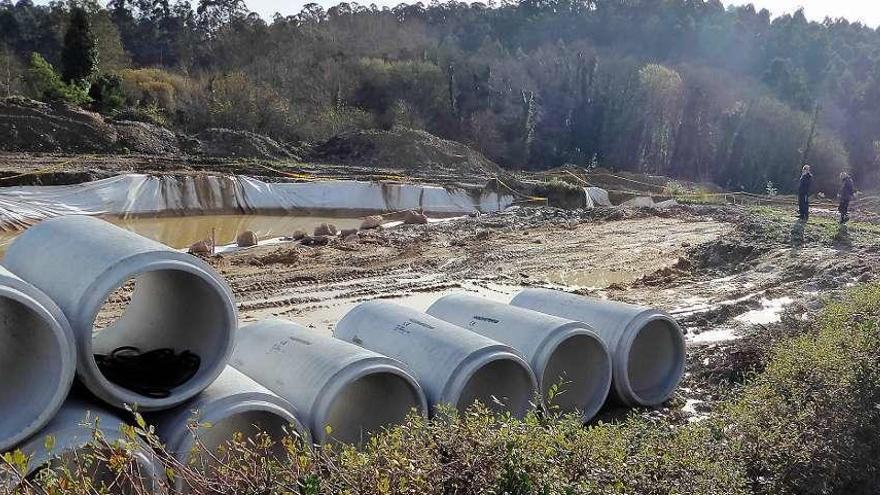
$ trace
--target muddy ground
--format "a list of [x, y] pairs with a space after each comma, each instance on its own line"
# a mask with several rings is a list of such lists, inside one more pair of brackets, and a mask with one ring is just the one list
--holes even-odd
[[[830, 212], [821, 212], [804, 229], [787, 210], [729, 206], [683, 206], [661, 211], [616, 209], [570, 210], [522, 207], [506, 212], [423, 225], [367, 231], [314, 248], [294, 243], [257, 247], [207, 258], [231, 283], [244, 322], [278, 315], [329, 333], [337, 320], [360, 301], [384, 297], [424, 310], [440, 295], [463, 290], [506, 302], [523, 286], [551, 287], [661, 308], [675, 315], [688, 334], [688, 370], [679, 392], [665, 407], [647, 414], [665, 414], [687, 421], [706, 413], [751, 371], [759, 369], [765, 351], [777, 338], [808, 330], [817, 311], [845, 288], [872, 280], [880, 267], [880, 225], [857, 219], [842, 233]], [[108, 316], [120, 314], [125, 297], [110, 304]]]

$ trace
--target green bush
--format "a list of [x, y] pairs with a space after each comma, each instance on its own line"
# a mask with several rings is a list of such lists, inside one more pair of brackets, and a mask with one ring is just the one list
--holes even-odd
[[51, 64], [38, 53], [32, 53], [29, 67], [26, 74], [26, 84], [32, 97], [42, 101], [55, 102], [61, 101], [77, 105], [83, 105], [90, 102], [89, 91], [89, 83], [84, 81], [75, 81], [70, 84], [66, 84]]
[[115, 120], [126, 120], [143, 122], [159, 126], [167, 126], [168, 120], [161, 108], [154, 104], [144, 105], [146, 106], [126, 107], [114, 113]]
[[880, 311], [880, 288], [872, 286], [854, 291], [846, 301], [829, 305], [821, 319], [817, 332], [788, 340], [775, 347], [769, 356], [765, 371], [753, 379], [736, 400], [729, 404], [723, 416], [729, 422], [731, 437], [742, 445], [746, 465], [759, 493], [788, 493], [811, 494], [834, 493], [875, 493], [880, 484], [877, 469], [880, 465], [880, 334], [878, 326]]
[[115, 110], [121, 108], [125, 105], [125, 94], [123, 89], [122, 78], [118, 74], [112, 73], [105, 73], [98, 76], [92, 84], [89, 91], [89, 95], [99, 110], [105, 112]]

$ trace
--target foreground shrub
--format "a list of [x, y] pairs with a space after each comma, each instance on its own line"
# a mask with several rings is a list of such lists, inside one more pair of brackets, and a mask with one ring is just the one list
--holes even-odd
[[[295, 438], [284, 439], [281, 459], [271, 454], [278, 449], [268, 438], [236, 439], [208, 462], [185, 466], [174, 463], [143, 424], [131, 434], [156, 446], [172, 480], [182, 480], [196, 494], [439, 494], [659, 494], [875, 494], [880, 486], [876, 468], [880, 462], [880, 328], [880, 287], [869, 287], [853, 292], [846, 301], [829, 305], [812, 332], [781, 341], [768, 353], [767, 364], [710, 417], [682, 425], [666, 419], [652, 419], [637, 413], [622, 421], [584, 427], [576, 416], [534, 412], [522, 420], [492, 414], [478, 405], [463, 416], [447, 410], [430, 422], [413, 416], [405, 424], [372, 438], [363, 448], [333, 445], [307, 449]], [[45, 471], [37, 481], [44, 487], [68, 487], [69, 491], [48, 490], [48, 493], [79, 493], [73, 488], [87, 486], [87, 493], [115, 493], [112, 488], [96, 486], [77, 472]], [[99, 459], [109, 463], [121, 479], [136, 484], [127, 468], [126, 448], [101, 445]]]
[[742, 445], [746, 468], [757, 492], [813, 494], [836, 493], [875, 493], [880, 484], [878, 469], [880, 462], [880, 334], [877, 324], [880, 313], [880, 288], [872, 286], [855, 291], [846, 301], [829, 305], [820, 320], [818, 332], [783, 341], [771, 351], [766, 369], [752, 380], [723, 413], [729, 424], [729, 435]]

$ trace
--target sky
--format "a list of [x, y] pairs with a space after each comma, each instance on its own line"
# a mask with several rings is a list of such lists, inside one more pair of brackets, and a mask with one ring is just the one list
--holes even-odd
[[[725, 4], [733, 4], [737, 5], [752, 3], [758, 8], [767, 8], [774, 16], [793, 12], [802, 6], [808, 18], [819, 21], [827, 17], [843, 17], [853, 21], [859, 21], [872, 27], [880, 26], [880, 0], [727, 0], [723, 0]], [[267, 20], [271, 19], [275, 12], [280, 12], [283, 16], [298, 13], [302, 6], [311, 0], [245, 0], [250, 10], [257, 12]], [[368, 5], [374, 2], [380, 6], [393, 6], [403, 2], [399, 0], [361, 0], [357, 3]], [[313, 0], [325, 7], [337, 4], [340, 0]], [[404, 0], [408, 3], [413, 3], [418, 0]]]

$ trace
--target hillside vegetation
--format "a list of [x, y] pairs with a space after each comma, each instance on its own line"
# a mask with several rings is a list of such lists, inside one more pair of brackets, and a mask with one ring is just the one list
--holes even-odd
[[726, 8], [717, 0], [523, 0], [516, 2], [403, 4], [390, 10], [344, 2], [326, 10], [311, 3], [298, 14], [268, 21], [250, 12], [241, 0], [113, 0], [105, 7], [91, 0], [37, 5], [28, 0], [0, 0], [0, 95], [23, 94], [41, 100], [63, 100], [131, 120], [143, 120], [194, 134], [206, 128], [227, 128], [264, 134], [282, 143], [323, 142], [340, 134], [372, 129], [413, 128], [466, 144], [507, 168], [543, 169], [568, 164], [652, 173], [713, 182], [731, 189], [792, 191], [802, 162], [814, 162], [821, 190], [834, 194], [839, 170], [851, 168], [863, 189], [877, 185], [880, 142], [880, 33], [844, 20], [808, 22], [801, 11], [774, 19], [750, 6]]

